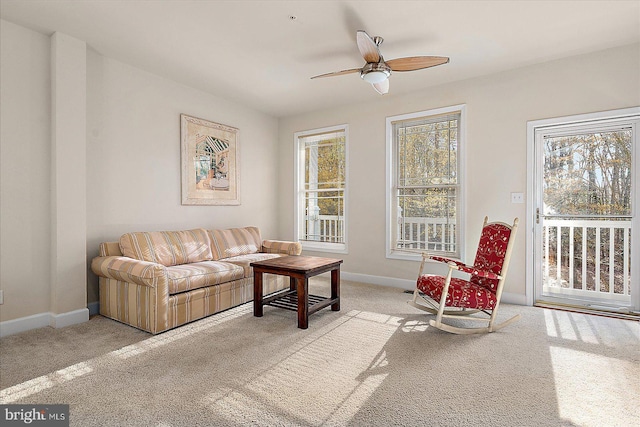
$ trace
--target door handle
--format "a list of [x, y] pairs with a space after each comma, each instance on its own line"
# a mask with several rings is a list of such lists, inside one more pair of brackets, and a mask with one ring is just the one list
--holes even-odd
[[540, 221], [540, 210], [538, 207], [536, 210], [536, 224], [539, 224], [540, 223], [539, 219]]

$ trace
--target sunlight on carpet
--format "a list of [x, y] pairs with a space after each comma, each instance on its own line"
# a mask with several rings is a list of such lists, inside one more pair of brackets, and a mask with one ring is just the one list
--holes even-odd
[[[637, 403], [640, 399], [635, 383], [637, 379], [637, 369], [632, 362], [621, 360], [587, 352], [577, 351], [559, 347], [551, 347], [550, 351], [556, 388], [559, 415], [564, 419], [572, 421], [576, 425], [584, 426], [591, 425], [598, 425], [605, 419], [632, 419], [638, 412]], [[607, 372], [608, 381], [602, 381], [602, 372]]]
[[281, 360], [250, 381], [228, 390], [218, 390], [205, 397], [205, 403], [217, 414], [231, 421], [250, 422], [254, 425], [272, 425], [281, 421], [274, 412], [279, 412], [302, 423], [317, 424], [319, 419], [331, 425], [344, 425], [352, 418], [388, 375], [383, 371], [388, 362], [383, 348], [402, 323], [402, 318], [381, 314], [354, 310], [345, 314], [325, 327], [311, 333], [300, 342], [293, 345]]
[[79, 363], [51, 373], [2, 390], [0, 390], [0, 403], [4, 404], [13, 402], [19, 399], [24, 398], [63, 383], [67, 382], [94, 371], [90, 362], [81, 362]]
[[[640, 399], [637, 385], [638, 367], [634, 361], [606, 356], [608, 343], [612, 330], [604, 330], [602, 322], [594, 323], [591, 316], [561, 311], [545, 310], [545, 320], [548, 336], [556, 338], [559, 345], [551, 345], [549, 349], [553, 371], [559, 415], [563, 419], [569, 421], [574, 425], [587, 426], [598, 426], [603, 419], [632, 419], [637, 416], [637, 403]], [[580, 342], [582, 351], [562, 346], [563, 341]], [[634, 329], [622, 329], [616, 333], [635, 336]], [[607, 376], [606, 382], [602, 377], [604, 372]], [[623, 325], [635, 325], [633, 321]], [[570, 345], [575, 348], [575, 342]]]
[[67, 382], [92, 372], [116, 358], [118, 360], [124, 360], [187, 337], [247, 314], [252, 311], [250, 305], [243, 305], [218, 314], [164, 333], [160, 335], [156, 335], [135, 344], [130, 345], [95, 358], [75, 364], [63, 369], [29, 380], [17, 385], [0, 390], [0, 404], [7, 404], [38, 393], [42, 391]]
[[111, 353], [113, 355], [125, 359], [171, 343], [177, 340], [191, 336], [199, 332], [212, 328], [212, 327], [239, 317], [253, 311], [250, 306], [246, 304], [225, 311], [189, 324], [180, 327], [152, 337], [148, 339], [122, 348]]

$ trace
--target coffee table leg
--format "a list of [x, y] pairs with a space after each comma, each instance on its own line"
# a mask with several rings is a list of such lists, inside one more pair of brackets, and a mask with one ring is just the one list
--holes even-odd
[[338, 265], [338, 268], [331, 271], [331, 299], [337, 299], [337, 302], [331, 305], [331, 311], [340, 311], [340, 268]]
[[290, 290], [296, 290], [296, 279], [294, 277], [290, 277]]
[[263, 291], [263, 272], [257, 272], [254, 267], [254, 317], [263, 317], [263, 305], [262, 301]]
[[298, 328], [303, 329], [308, 329], [308, 278], [297, 278], [296, 281], [297, 288], [298, 306], [297, 310], [298, 312]]

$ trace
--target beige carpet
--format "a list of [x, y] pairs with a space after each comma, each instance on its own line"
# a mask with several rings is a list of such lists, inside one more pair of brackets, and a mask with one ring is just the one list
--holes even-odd
[[[522, 320], [494, 334], [478, 336], [456, 336], [428, 327], [429, 316], [405, 304], [410, 296], [397, 289], [342, 282], [342, 311], [323, 310], [311, 316], [308, 331], [296, 328], [296, 313], [266, 306], [264, 318], [253, 318], [251, 303], [154, 337], [97, 315], [83, 324], [57, 330], [46, 328], [0, 339], [0, 403], [70, 404], [71, 426], [430, 426], [640, 426], [640, 322], [527, 307], [503, 305], [501, 319], [520, 312]], [[328, 282], [322, 278], [313, 281], [313, 293], [328, 294]]]

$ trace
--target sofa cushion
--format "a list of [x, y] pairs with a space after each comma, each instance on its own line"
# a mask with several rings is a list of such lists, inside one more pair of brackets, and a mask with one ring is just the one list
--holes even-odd
[[167, 271], [169, 290], [170, 295], [191, 290], [224, 283], [240, 279], [244, 277], [244, 269], [240, 266], [225, 262], [215, 261], [204, 261], [195, 263], [171, 266], [167, 267]]
[[99, 256], [103, 257], [110, 256], [121, 256], [123, 255], [120, 249], [119, 242], [102, 242], [99, 247]]
[[137, 232], [124, 234], [120, 239], [119, 243], [122, 254], [135, 259], [157, 263], [167, 266], [171, 266], [211, 260], [212, 256], [208, 233], [203, 228], [183, 231]]
[[223, 230], [214, 229], [209, 231], [213, 259], [216, 260], [247, 254], [256, 253], [260, 251], [262, 242], [259, 228], [250, 226], [251, 227], [235, 228]]
[[253, 277], [252, 267], [251, 269], [250, 263], [269, 259], [277, 258], [283, 256], [283, 254], [254, 253], [252, 254], [246, 254], [224, 259], [224, 262], [232, 263], [243, 268], [244, 270], [244, 278]]

